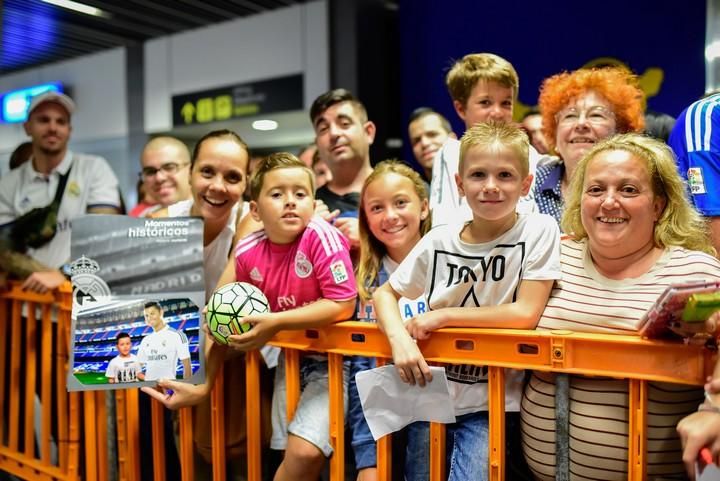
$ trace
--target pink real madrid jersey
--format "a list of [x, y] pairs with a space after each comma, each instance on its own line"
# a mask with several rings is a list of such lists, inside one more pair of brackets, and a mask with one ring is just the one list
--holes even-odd
[[239, 241], [235, 250], [235, 260], [236, 280], [250, 283], [258, 287], [267, 297], [272, 311], [276, 312], [294, 309], [322, 298], [337, 301], [343, 301], [355, 298], [357, 293], [347, 239], [335, 228], [320, 218], [314, 217], [295, 241], [289, 244], [276, 244], [271, 242], [262, 230], [249, 235]]

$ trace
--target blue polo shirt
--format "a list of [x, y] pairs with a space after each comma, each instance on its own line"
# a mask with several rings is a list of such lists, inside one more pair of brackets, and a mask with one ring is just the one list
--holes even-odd
[[709, 97], [696, 101], [681, 113], [672, 131], [668, 142], [677, 157], [677, 164], [680, 175], [686, 180], [690, 197], [696, 208], [706, 217], [720, 216], [720, 149], [720, 94], [716, 94]]

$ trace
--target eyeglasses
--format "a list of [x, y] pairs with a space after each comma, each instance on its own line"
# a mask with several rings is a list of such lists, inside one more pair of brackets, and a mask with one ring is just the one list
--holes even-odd
[[560, 111], [556, 116], [556, 120], [558, 124], [567, 126], [576, 124], [580, 121], [581, 115], [584, 115], [585, 121], [594, 125], [606, 125], [615, 118], [615, 113], [602, 106], [594, 106], [584, 110], [579, 110], [575, 108], [570, 108]]
[[173, 162], [161, 164], [160, 169], [152, 167], [144, 167], [139, 175], [143, 179], [147, 179], [153, 177], [161, 170], [166, 174], [171, 175], [177, 173], [179, 169], [189, 164], [187, 163], [180, 164]]

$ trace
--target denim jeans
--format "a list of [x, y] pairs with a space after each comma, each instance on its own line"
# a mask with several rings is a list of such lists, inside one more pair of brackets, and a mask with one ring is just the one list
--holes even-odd
[[487, 481], [489, 472], [489, 424], [487, 411], [458, 416], [456, 422], [447, 426], [446, 435], [446, 465], [448, 472], [448, 481], [463, 481], [468, 480]]
[[430, 424], [426, 422], [414, 422], [406, 427], [407, 442], [404, 472], [406, 481], [429, 481], [430, 434], [429, 429]]

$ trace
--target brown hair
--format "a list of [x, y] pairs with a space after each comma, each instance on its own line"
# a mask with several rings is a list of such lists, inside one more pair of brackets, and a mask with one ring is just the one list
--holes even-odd
[[278, 169], [295, 168], [303, 169], [308, 174], [310, 186], [310, 195], [314, 195], [315, 189], [314, 173], [301, 161], [291, 153], [283, 152], [278, 153], [274, 153], [261, 160], [252, 176], [250, 180], [250, 194], [251, 200], [257, 201], [260, 195], [263, 185], [265, 176], [270, 172]]
[[446, 77], [446, 84], [452, 99], [465, 105], [473, 89], [479, 81], [494, 82], [512, 89], [513, 93], [513, 99], [517, 98], [519, 87], [519, 76], [510, 62], [499, 56], [491, 53], [474, 53], [466, 55], [452, 66]]

